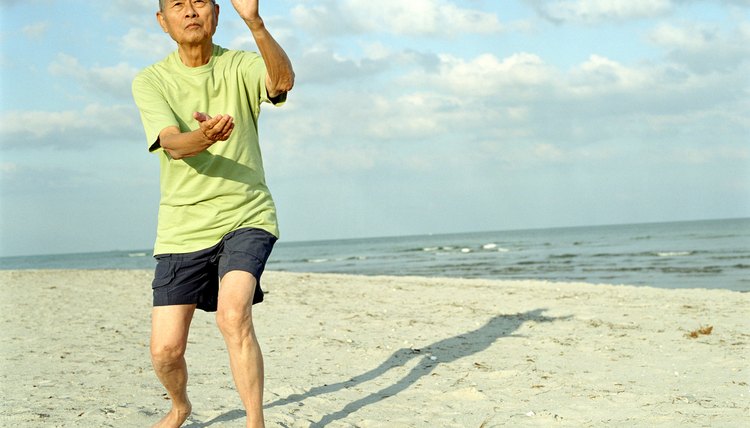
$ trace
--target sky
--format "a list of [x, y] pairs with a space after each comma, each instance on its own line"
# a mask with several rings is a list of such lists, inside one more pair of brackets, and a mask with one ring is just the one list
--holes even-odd
[[[259, 8], [269, 30], [290, 56], [298, 78], [284, 107], [263, 106], [260, 134], [267, 179], [278, 208], [282, 240], [291, 241], [746, 217], [750, 217], [750, 0], [261, 0]], [[1, 91], [0, 152], [0, 256], [139, 249], [153, 246], [159, 195], [158, 156], [147, 152], [147, 142], [129, 89], [136, 72], [168, 55], [176, 46], [155, 22], [158, 0], [0, 0]], [[215, 43], [231, 49], [256, 50], [251, 35], [227, 0], [219, 0], [221, 10]]]

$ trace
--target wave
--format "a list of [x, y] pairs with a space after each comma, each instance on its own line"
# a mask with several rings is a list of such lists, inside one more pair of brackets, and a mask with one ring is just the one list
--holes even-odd
[[745, 260], [750, 259], [750, 254], [740, 253], [735, 253], [739, 255], [721, 255], [708, 257], [709, 259], [714, 260]]
[[671, 252], [658, 252], [654, 254], [660, 257], [674, 257], [689, 256], [694, 254], [694, 252], [692, 251], [675, 251]]
[[497, 252], [506, 253], [511, 251], [510, 249], [501, 247], [494, 243], [487, 243], [489, 244], [484, 244], [478, 247], [474, 246], [461, 245], [451, 246], [435, 246], [415, 248], [404, 250], [406, 252], [430, 252], [434, 253], [443, 252], [452, 252], [469, 253], [477, 251], [488, 252]]
[[633, 257], [681, 257], [698, 255], [706, 251], [692, 251], [658, 251], [636, 252], [610, 253], [597, 253], [589, 256], [595, 258], [610, 258]]
[[684, 275], [689, 274], [714, 275], [722, 273], [724, 269], [718, 266], [706, 266], [686, 267], [670, 266], [666, 267], [652, 266], [644, 266], [640, 267], [636, 266], [630, 267], [585, 267], [581, 269], [583, 272], [594, 273], [596, 272], [601, 273], [611, 272], [620, 273], [658, 273]]
[[570, 259], [578, 257], [578, 254], [575, 254], [568, 253], [564, 254], [554, 254], [549, 256], [550, 259]]
[[723, 268], [716, 266], [707, 266], [703, 267], [665, 267], [660, 269], [661, 273], [684, 274], [710, 274], [715, 275], [723, 272]]

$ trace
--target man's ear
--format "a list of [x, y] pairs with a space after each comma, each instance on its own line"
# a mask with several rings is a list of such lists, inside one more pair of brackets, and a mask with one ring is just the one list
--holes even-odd
[[166, 26], [166, 21], [161, 12], [162, 11], [157, 11], [156, 14], [157, 21], [162, 29], [163, 29], [164, 33], [168, 33], [167, 24]]

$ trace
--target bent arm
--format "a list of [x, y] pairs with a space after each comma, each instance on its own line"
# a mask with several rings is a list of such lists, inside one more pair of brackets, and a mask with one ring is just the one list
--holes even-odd
[[209, 140], [204, 136], [200, 130], [196, 130], [182, 133], [177, 127], [168, 127], [160, 132], [158, 143], [172, 158], [176, 160], [194, 156], [205, 150], [212, 145], [214, 141]]
[[271, 35], [266, 28], [262, 20], [260, 18], [258, 23], [257, 21], [251, 24], [246, 22], [251, 30], [254, 38], [266, 65], [267, 72], [266, 79], [266, 87], [269, 98], [273, 99], [284, 93], [289, 92], [293, 88], [295, 76], [290, 59], [282, 48]]
[[195, 156], [202, 152], [218, 141], [223, 141], [228, 139], [231, 134], [234, 127], [233, 118], [228, 115], [218, 115], [213, 118], [204, 113], [195, 112], [194, 117], [200, 124], [200, 127], [196, 130], [184, 132], [180, 132], [179, 128], [175, 126], [167, 127], [160, 132], [158, 142], [161, 147], [174, 159], [181, 159]]
[[267, 71], [266, 80], [266, 87], [269, 98], [272, 99], [291, 90], [294, 84], [295, 77], [291, 62], [284, 50], [270, 34], [258, 12], [258, 0], [232, 0], [233, 5], [250, 30], [266, 66]]

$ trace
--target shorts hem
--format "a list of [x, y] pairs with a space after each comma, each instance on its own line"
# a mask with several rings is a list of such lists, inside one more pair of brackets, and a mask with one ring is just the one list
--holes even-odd
[[193, 304], [198, 305], [199, 303], [196, 298], [182, 297], [176, 298], [154, 299], [153, 304], [154, 307], [161, 306], [170, 306], [185, 305], [189, 305]]

